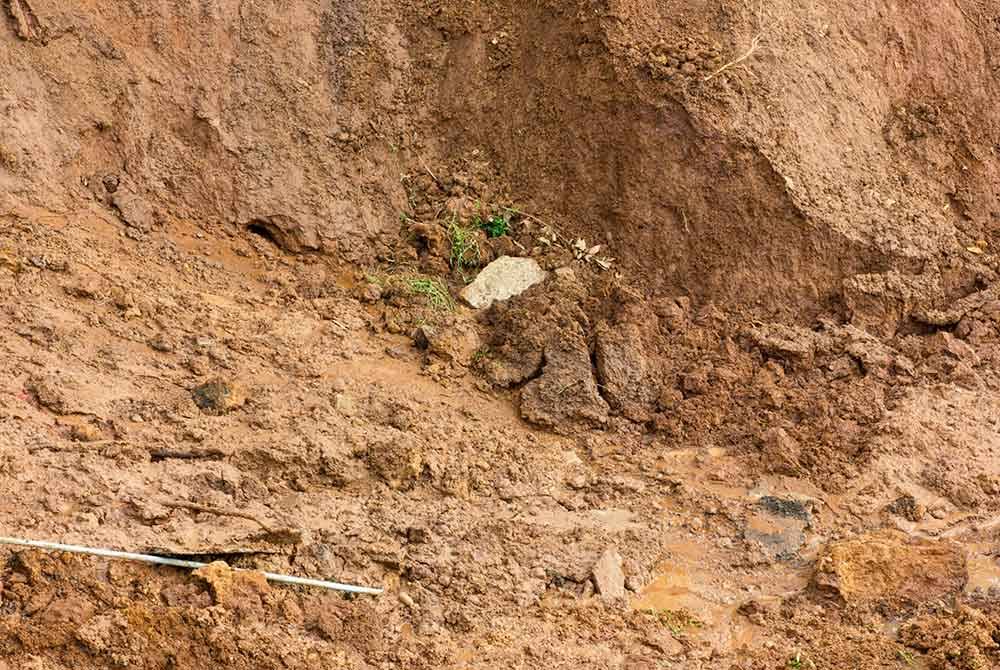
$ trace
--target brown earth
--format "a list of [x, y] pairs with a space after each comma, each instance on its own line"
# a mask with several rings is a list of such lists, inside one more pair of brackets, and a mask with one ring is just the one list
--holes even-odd
[[[932, 2], [594, 0], [485, 3], [231, 0], [161, 3], [132, 0], [0, 0], [0, 358], [0, 535], [110, 547], [383, 587], [382, 596], [353, 598], [274, 584], [216, 563], [198, 572], [7, 548], [0, 557], [0, 668], [579, 668], [919, 668], [967, 670], [1000, 667], [1000, 373], [1000, 196], [999, 9], [979, 0]], [[522, 294], [477, 312], [458, 304], [459, 290], [496, 257], [533, 256], [551, 276]]]

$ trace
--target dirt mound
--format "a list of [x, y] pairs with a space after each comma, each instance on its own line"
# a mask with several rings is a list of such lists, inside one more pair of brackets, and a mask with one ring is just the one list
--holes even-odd
[[922, 616], [908, 623], [901, 633], [902, 640], [909, 646], [929, 654], [929, 667], [933, 670], [969, 669], [991, 667], [1000, 657], [997, 639], [1000, 634], [996, 612], [988, 613], [963, 604], [953, 612]]

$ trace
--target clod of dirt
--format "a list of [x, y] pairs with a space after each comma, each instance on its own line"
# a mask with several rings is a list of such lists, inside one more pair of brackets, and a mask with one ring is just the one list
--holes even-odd
[[409, 231], [413, 238], [420, 256], [428, 270], [444, 274], [448, 273], [449, 244], [445, 230], [442, 226], [431, 223], [414, 223], [409, 227]]
[[613, 326], [605, 321], [597, 325], [595, 336], [596, 340], [595, 351], [597, 377], [603, 391], [603, 395], [613, 409], [622, 413], [629, 419], [640, 422], [648, 420], [658, 394], [654, 380], [650, 379], [648, 362], [640, 328], [634, 323], [624, 323]]
[[768, 325], [753, 328], [746, 333], [755, 346], [767, 357], [781, 360], [793, 368], [806, 368], [813, 362], [817, 347], [815, 334], [807, 329], [779, 324], [766, 324]]
[[169, 337], [162, 333], [158, 333], [150, 338], [147, 343], [150, 347], [156, 351], [167, 353], [174, 350], [174, 346]]
[[786, 429], [779, 427], [770, 427], [761, 435], [762, 449], [762, 461], [770, 471], [779, 474], [794, 475], [801, 471], [802, 467], [800, 462], [801, 448], [797, 441], [787, 433]]
[[469, 324], [458, 322], [438, 326], [420, 325], [413, 333], [411, 337], [415, 345], [419, 348], [446, 361], [467, 365], [481, 344], [478, 334]]
[[617, 550], [610, 546], [602, 554], [592, 569], [592, 577], [596, 591], [604, 601], [613, 602], [624, 598], [626, 594], [625, 583], [625, 577], [622, 566], [622, 559]]
[[210, 589], [214, 603], [230, 609], [249, 610], [261, 609], [263, 597], [271, 590], [263, 573], [252, 571], [236, 571], [224, 562], [216, 561], [194, 571], [193, 576], [204, 581]]
[[534, 259], [504, 256], [487, 265], [477, 276], [475, 280], [461, 291], [460, 295], [472, 308], [479, 309], [488, 307], [497, 301], [503, 301], [520, 294], [532, 286], [545, 280], [548, 275]]
[[196, 405], [206, 413], [222, 415], [243, 406], [248, 398], [246, 389], [239, 383], [217, 379], [200, 385], [192, 390], [192, 397]]
[[892, 337], [905, 322], [915, 308], [932, 304], [943, 298], [943, 291], [935, 276], [907, 276], [893, 270], [883, 274], [856, 275], [845, 280], [843, 287], [844, 300], [850, 314], [852, 324], [879, 336]]
[[104, 438], [102, 431], [98, 427], [88, 423], [83, 423], [72, 427], [71, 434], [72, 439], [79, 442], [96, 442]]
[[406, 433], [396, 430], [391, 435], [373, 436], [366, 454], [366, 460], [371, 470], [392, 488], [398, 490], [410, 490], [424, 471], [425, 460], [423, 451], [415, 441]]
[[545, 350], [561, 339], [570, 340], [585, 348], [590, 321], [580, 304], [587, 298], [581, 285], [552, 282], [534, 286], [524, 293], [509, 300], [496, 303], [482, 314], [482, 320], [491, 333], [486, 343], [490, 354], [482, 359], [479, 366], [488, 380], [495, 385], [506, 388], [526, 382], [539, 375], [546, 361]]
[[544, 367], [541, 376], [527, 384], [522, 391], [520, 410], [522, 416], [528, 421], [563, 432], [579, 425], [601, 425], [607, 422], [609, 408], [607, 403], [599, 393], [593, 373], [588, 349], [582, 339], [567, 339], [550, 343], [544, 350]]
[[130, 227], [144, 233], [148, 232], [153, 229], [154, 220], [152, 207], [145, 199], [130, 189], [120, 188], [113, 193], [112, 203], [119, 213], [123, 221]]
[[909, 538], [902, 533], [886, 531], [861, 536], [836, 542], [828, 546], [819, 560], [813, 578], [813, 584], [821, 589], [836, 593], [849, 605], [874, 605], [885, 603], [902, 606], [920, 604], [960, 592], [968, 581], [968, 572], [965, 555], [960, 546], [949, 542], [938, 542]]
[[70, 406], [70, 402], [64, 389], [52, 379], [46, 378], [37, 378], [29, 381], [27, 385], [27, 390], [34, 395], [35, 399], [39, 405], [59, 415], [64, 415], [71, 412]]

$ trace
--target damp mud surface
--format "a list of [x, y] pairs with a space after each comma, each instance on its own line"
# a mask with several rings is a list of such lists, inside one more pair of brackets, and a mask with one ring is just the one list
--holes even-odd
[[[0, 0], [0, 535], [149, 553], [210, 563], [197, 572], [11, 547], [0, 548], [0, 669], [576, 668], [730, 670], [903, 668], [973, 670], [1000, 667], [1000, 110], [1000, 9], [979, 0], [846, 2], [625, 0], [452, 3], [429, 0], [210, 0], [166, 3], [131, 0]], [[260, 570], [383, 588], [374, 598], [266, 583]]]

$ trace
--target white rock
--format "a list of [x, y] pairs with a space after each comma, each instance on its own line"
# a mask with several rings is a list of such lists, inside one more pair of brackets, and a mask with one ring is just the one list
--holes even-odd
[[461, 297], [472, 307], [478, 309], [488, 307], [495, 301], [502, 301], [518, 295], [546, 278], [547, 274], [534, 259], [503, 256], [492, 262], [479, 273], [474, 281], [461, 291]]
[[624, 573], [622, 567], [622, 559], [615, 548], [607, 548], [592, 569], [593, 580], [597, 592], [606, 602], [624, 598], [626, 594]]

